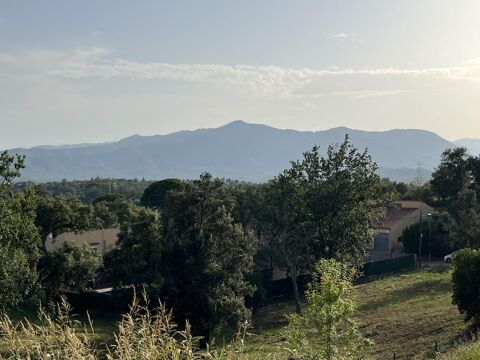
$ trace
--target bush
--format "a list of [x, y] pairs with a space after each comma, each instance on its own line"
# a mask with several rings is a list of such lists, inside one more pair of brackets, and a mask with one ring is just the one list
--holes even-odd
[[[448, 214], [444, 213], [442, 214], [434, 214], [430, 220], [427, 216], [424, 216], [422, 224], [422, 232], [423, 236], [422, 245], [422, 256], [427, 256], [430, 248], [432, 257], [442, 257], [450, 253], [454, 250], [454, 246], [449, 236], [447, 229], [447, 225], [449, 222], [449, 218]], [[418, 222], [403, 230], [402, 238], [402, 242], [405, 253], [418, 254], [419, 242], [420, 223]], [[431, 226], [431, 240], [430, 237], [430, 224]]]
[[267, 292], [265, 288], [263, 279], [261, 274], [257, 272], [258, 273], [253, 273], [246, 276], [246, 279], [251, 286], [252, 284], [255, 288], [254, 294], [245, 296], [245, 306], [253, 311], [265, 305], [267, 301]]
[[459, 310], [464, 316], [466, 321], [472, 320], [475, 327], [480, 326], [480, 250], [466, 249], [458, 251], [453, 259], [453, 273], [452, 277], [453, 285], [453, 303], [456, 304]]
[[371, 342], [363, 337], [352, 317], [356, 308], [356, 296], [352, 281], [356, 275], [356, 271], [333, 259], [327, 260], [323, 259], [317, 263], [312, 278], [305, 295], [308, 303], [302, 315], [292, 314], [288, 315], [289, 324], [284, 331], [291, 353], [290, 359], [301, 360], [335, 360], [362, 359]]

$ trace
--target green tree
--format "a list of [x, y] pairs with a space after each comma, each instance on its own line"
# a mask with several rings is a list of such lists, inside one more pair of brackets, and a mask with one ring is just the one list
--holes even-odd
[[106, 254], [104, 258], [106, 271], [106, 275], [114, 282], [115, 286], [128, 285], [135, 285], [160, 286], [163, 282], [164, 276], [162, 271], [164, 240], [163, 227], [160, 215], [157, 211], [144, 208], [133, 214], [130, 221], [122, 224], [116, 247]]
[[41, 250], [47, 255], [46, 242], [49, 235], [55, 237], [61, 233], [70, 231], [77, 232], [95, 228], [101, 227], [101, 223], [96, 222], [93, 206], [82, 203], [78, 198], [72, 197], [54, 196], [44, 193], [38, 195], [35, 222], [39, 230], [41, 237]]
[[480, 251], [466, 248], [458, 251], [453, 259], [453, 271], [452, 275], [453, 289], [453, 303], [456, 304], [459, 310], [464, 316], [466, 321], [472, 321], [475, 328], [477, 328], [480, 324]]
[[275, 264], [286, 271], [292, 280], [297, 312], [301, 312], [298, 291], [297, 279], [300, 274], [312, 270], [316, 260], [323, 258], [333, 258], [353, 262], [361, 262], [371, 241], [376, 220], [381, 215], [383, 207], [391, 200], [390, 192], [384, 190], [384, 185], [376, 172], [377, 167], [366, 151], [360, 152], [350, 143], [347, 136], [342, 144], [328, 148], [326, 157], [320, 156], [318, 146], [305, 153], [302, 161], [292, 162], [291, 167], [278, 176], [266, 187], [265, 230], [262, 234], [272, 248]]
[[96, 223], [103, 228], [108, 228], [121, 225], [132, 220], [140, 208], [131, 201], [118, 194], [108, 194], [110, 195], [105, 195], [98, 198], [93, 202], [94, 212], [96, 219]]
[[25, 156], [19, 155], [9, 155], [8, 151], [4, 151], [0, 153], [0, 194], [2, 194], [8, 189], [12, 188], [12, 181], [16, 178], [20, 176], [21, 169], [25, 168]]
[[314, 227], [312, 243], [316, 250], [317, 258], [321, 257], [332, 258], [358, 263], [363, 261], [366, 251], [372, 240], [372, 233], [376, 222], [385, 207], [392, 199], [391, 193], [382, 191], [382, 183], [377, 171], [378, 167], [366, 150], [362, 152], [358, 151], [350, 142], [347, 135], [344, 142], [338, 146], [329, 146], [326, 157], [320, 157], [317, 147], [304, 155], [303, 168], [306, 175], [307, 197], [308, 207], [312, 215], [312, 222]]
[[[453, 252], [456, 249], [448, 232], [448, 226], [451, 220], [450, 216], [446, 213], [441, 213], [439, 214], [432, 214], [432, 219], [426, 218], [422, 222], [422, 231], [423, 237], [422, 256], [428, 255], [429, 249], [432, 256], [438, 257], [442, 257]], [[404, 230], [401, 237], [404, 251], [406, 253], [418, 253], [419, 245], [420, 222], [417, 222]], [[430, 225], [431, 227], [431, 238], [430, 235]]]
[[304, 180], [299, 163], [293, 163], [291, 169], [286, 170], [270, 182], [265, 188], [264, 214], [262, 218], [262, 238], [268, 245], [271, 250], [274, 264], [286, 272], [291, 281], [297, 313], [301, 313], [300, 296], [298, 281], [299, 275], [311, 269], [315, 259], [312, 247], [312, 227], [310, 213], [306, 203]]
[[51, 297], [57, 297], [62, 293], [66, 291], [84, 291], [89, 283], [95, 280], [97, 274], [102, 265], [102, 259], [100, 255], [84, 244], [64, 243], [63, 247], [56, 251], [49, 253], [41, 259], [45, 273], [44, 272], [43, 284]]
[[453, 201], [450, 210], [450, 220], [445, 228], [449, 231], [451, 238], [458, 248], [469, 247], [476, 248], [480, 248], [480, 208], [475, 191], [470, 189], [464, 189], [459, 194], [457, 199]]
[[0, 156], [0, 286], [0, 308], [8, 308], [14, 306], [30, 297], [37, 288], [38, 278], [36, 269], [39, 256], [38, 248], [39, 238], [38, 232], [34, 223], [35, 213], [35, 194], [31, 192], [10, 194], [8, 190], [11, 189], [14, 178], [20, 175], [20, 171], [24, 166], [24, 158], [20, 156], [11, 156], [4, 152]]
[[193, 182], [189, 191], [173, 193], [163, 213], [166, 229], [164, 260], [164, 299], [168, 307], [172, 306], [178, 316], [190, 319], [194, 328], [208, 341], [210, 333], [217, 328], [228, 323], [233, 323], [246, 318], [249, 314], [244, 303], [244, 296], [253, 293], [253, 287], [245, 280], [245, 275], [251, 271], [257, 245], [257, 241], [252, 232], [245, 232], [240, 225], [235, 223], [232, 217], [234, 202], [228, 195], [221, 181], [212, 178], [210, 174], [202, 174], [200, 179]]
[[450, 205], [452, 201], [456, 200], [460, 192], [471, 185], [471, 177], [468, 152], [465, 148], [459, 147], [460, 148], [449, 149], [445, 150], [442, 156], [441, 162], [437, 169], [432, 173], [431, 186], [433, 193], [439, 198], [439, 205], [446, 207]]
[[177, 179], [165, 179], [153, 183], [146, 188], [140, 200], [140, 202], [143, 206], [155, 208], [162, 208], [165, 204], [166, 199], [169, 192], [176, 192], [184, 190], [187, 185], [184, 181]]
[[293, 359], [316, 360], [334, 360], [363, 359], [365, 351], [371, 343], [362, 336], [353, 318], [356, 307], [356, 294], [352, 282], [355, 276], [355, 269], [349, 268], [343, 264], [333, 259], [328, 260], [323, 259], [316, 264], [312, 279], [306, 292], [307, 305], [302, 315], [292, 314], [288, 315], [289, 324], [284, 331]]
[[236, 222], [241, 224], [245, 232], [252, 230], [258, 234], [261, 230], [259, 223], [261, 215], [261, 208], [264, 204], [263, 198], [262, 185], [254, 184], [241, 183], [229, 188], [229, 191], [233, 196], [235, 203], [232, 214]]

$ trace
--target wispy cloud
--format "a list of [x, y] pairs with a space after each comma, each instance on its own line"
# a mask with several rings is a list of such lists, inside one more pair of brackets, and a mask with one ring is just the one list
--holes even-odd
[[[367, 97], [399, 94], [409, 89], [385, 89], [383, 85], [378, 88], [378, 83], [385, 80], [398, 82], [404, 80], [407, 84], [409, 79], [427, 78], [454, 81], [465, 81], [475, 83], [480, 83], [480, 59], [466, 61], [457, 66], [432, 68], [408, 69], [390, 67], [366, 69], [340, 68], [319, 69], [307, 68], [292, 68], [276, 66], [233, 65], [215, 64], [174, 64], [154, 62], [138, 62], [115, 58], [112, 50], [100, 48], [76, 50], [64, 57], [48, 70], [49, 76], [74, 79], [94, 78], [107, 79], [122, 77], [133, 79], [154, 80], [166, 80], [196, 82], [207, 82], [216, 84], [236, 86], [258, 97], [276, 97], [285, 98], [299, 96], [313, 96], [325, 93], [322, 89], [326, 86], [335, 86], [332, 80], [343, 82], [346, 89], [340, 89], [339, 92], [353, 91], [351, 95], [353, 99], [359, 99]], [[375, 88], [358, 91], [347, 87], [346, 82], [357, 84], [367, 84], [375, 81]]]
[[345, 33], [341, 32], [342, 33], [330, 34], [324, 34], [325, 39], [326, 38], [343, 40], [344, 41], [348, 41], [356, 43], [365, 43], [366, 41], [362, 39], [359, 39], [356, 35], [352, 34]]

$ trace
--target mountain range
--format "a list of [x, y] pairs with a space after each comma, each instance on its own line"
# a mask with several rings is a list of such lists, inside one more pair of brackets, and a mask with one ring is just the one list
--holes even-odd
[[10, 153], [26, 154], [26, 167], [20, 180], [29, 180], [40, 182], [59, 180], [88, 179], [93, 177], [112, 178], [135, 178], [158, 179], [173, 177], [188, 179], [197, 178], [199, 174], [205, 171], [211, 172], [214, 176], [256, 182], [265, 181], [289, 166], [289, 161], [299, 159], [305, 151], [318, 144], [324, 154], [329, 144], [340, 144], [348, 133], [352, 143], [360, 149], [367, 149], [379, 166], [380, 175], [399, 181], [410, 181], [419, 175], [427, 179], [439, 162], [441, 154], [445, 149], [457, 146], [467, 146], [472, 153], [480, 154], [480, 140], [468, 139], [451, 142], [429, 131], [412, 129], [398, 129], [386, 131], [363, 131], [340, 127], [322, 131], [307, 131], [283, 130], [259, 124], [252, 124], [239, 120], [217, 128], [182, 131], [166, 135], [144, 136], [135, 135], [115, 142], [96, 144], [86, 144], [59, 146], [40, 146], [27, 149], [22, 148], [10, 149]]

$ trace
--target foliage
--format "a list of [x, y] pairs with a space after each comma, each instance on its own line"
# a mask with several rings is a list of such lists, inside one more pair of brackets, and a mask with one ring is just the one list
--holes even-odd
[[168, 191], [168, 196], [165, 200], [163, 212], [146, 208], [140, 210], [130, 223], [125, 223], [119, 236], [118, 246], [105, 257], [105, 265], [108, 273], [117, 285], [147, 285], [151, 288], [159, 289], [162, 299], [175, 310], [176, 314], [183, 319], [190, 319], [195, 327], [201, 334], [206, 336], [217, 327], [229, 323], [234, 323], [247, 317], [248, 312], [244, 304], [244, 296], [252, 293], [253, 287], [245, 280], [245, 276], [252, 268], [254, 254], [256, 250], [256, 239], [250, 231], [244, 232], [241, 226], [235, 223], [231, 214], [234, 204], [233, 200], [227, 195], [222, 181], [213, 179], [209, 174], [203, 174], [199, 180], [193, 181], [186, 191]]
[[38, 195], [35, 222], [39, 230], [41, 237], [41, 248], [46, 255], [46, 245], [47, 237], [51, 235], [54, 238], [64, 232], [72, 231], [77, 232], [94, 228], [101, 227], [101, 223], [97, 222], [93, 207], [83, 203], [78, 199], [74, 197], [52, 196], [44, 193]]
[[448, 208], [452, 206], [452, 202], [458, 199], [460, 193], [466, 189], [470, 189], [475, 191], [480, 196], [480, 183], [480, 157], [474, 157], [469, 155], [466, 148], [458, 147], [460, 148], [448, 149], [442, 154], [441, 163], [432, 175], [431, 186], [433, 193], [438, 197], [438, 205]]
[[20, 191], [33, 187], [40, 192], [45, 192], [53, 196], [78, 197], [83, 203], [92, 203], [100, 197], [107, 195], [119, 195], [131, 201], [138, 202], [144, 191], [152, 182], [144, 179], [140, 180], [136, 179], [111, 179], [93, 178], [89, 180], [74, 180], [68, 181], [66, 180], [36, 184], [32, 182], [22, 182], [15, 184], [15, 190]]
[[41, 259], [43, 274], [43, 284], [53, 296], [57, 296], [63, 292], [68, 291], [84, 291], [89, 283], [94, 280], [102, 264], [102, 260], [101, 256], [86, 245], [65, 242], [60, 250], [49, 253]]
[[461, 250], [456, 253], [453, 259], [453, 273], [452, 277], [453, 287], [453, 303], [456, 304], [459, 310], [464, 316], [466, 321], [472, 320], [477, 328], [480, 324], [480, 251], [466, 248]]
[[253, 287], [245, 280], [245, 275], [251, 271], [257, 244], [256, 237], [249, 231], [245, 233], [240, 225], [235, 223], [231, 215], [234, 204], [233, 200], [227, 196], [222, 181], [212, 178], [210, 174], [203, 174], [199, 180], [194, 181], [188, 191], [173, 194], [164, 210], [163, 216], [165, 225], [165, 244], [163, 260], [164, 283], [163, 285], [164, 301], [173, 307], [176, 314], [190, 319], [195, 328], [208, 339], [209, 334], [215, 329], [227, 323], [233, 324], [249, 316], [244, 303], [244, 296], [252, 293]]
[[198, 349], [199, 338], [192, 336], [190, 325], [186, 322], [184, 330], [178, 329], [177, 325], [173, 320], [173, 315], [161, 302], [155, 310], [150, 310], [149, 298], [145, 294], [142, 300], [135, 296], [127, 314], [123, 315], [114, 338], [112, 346], [100, 347], [94, 342], [94, 335], [93, 324], [90, 320], [85, 324], [72, 318], [70, 305], [63, 299], [57, 308], [57, 315], [53, 317], [41, 309], [37, 323], [24, 320], [17, 327], [7, 315], [0, 316], [0, 332], [2, 336], [0, 340], [0, 359], [11, 360], [17, 359], [58, 360], [68, 359], [75, 360], [95, 360], [99, 359], [120, 360], [142, 359], [147, 360], [242, 360], [247, 358], [244, 352], [244, 347], [248, 324], [242, 325], [230, 344], [224, 347], [202, 351]]
[[371, 343], [361, 335], [357, 325], [352, 319], [356, 306], [356, 299], [354, 287], [351, 283], [355, 275], [355, 270], [349, 268], [337, 261], [331, 260], [320, 260], [316, 265], [311, 282], [306, 293], [307, 306], [302, 315], [292, 314], [288, 315], [289, 324], [284, 332], [292, 354], [291, 359], [322, 359], [329, 360], [340, 359], [344, 360], [351, 359], [362, 359], [367, 348]]
[[138, 207], [131, 201], [118, 194], [116, 195], [106, 195], [96, 199], [93, 204], [95, 217], [97, 226], [101, 226], [103, 228], [109, 228], [127, 223], [131, 221], [135, 217], [135, 213], [138, 211]]
[[406, 185], [406, 192], [401, 193], [400, 200], [413, 200], [422, 201], [430, 205], [435, 205], [435, 197], [432, 190], [431, 183], [426, 181], [424, 184], [418, 185], [411, 183]]
[[163, 227], [159, 213], [153, 210], [147, 209], [141, 209], [134, 213], [129, 222], [122, 224], [116, 247], [106, 254], [104, 258], [107, 275], [114, 283], [116, 286], [133, 284], [136, 285], [144, 285], [162, 284], [163, 277], [161, 263], [162, 265], [162, 250], [164, 246], [164, 240]]
[[[432, 214], [432, 218], [424, 217], [422, 223], [423, 244], [422, 249], [422, 256], [428, 255], [430, 249], [431, 256], [438, 257], [442, 257], [451, 253], [454, 249], [454, 245], [452, 242], [448, 232], [448, 225], [450, 222], [450, 216], [446, 213], [442, 213], [438, 214]], [[404, 252], [413, 254], [418, 253], [419, 245], [420, 223], [417, 222], [404, 230], [401, 238], [403, 246]], [[431, 227], [431, 239], [430, 236], [430, 225]]]
[[300, 274], [310, 268], [315, 259], [311, 246], [311, 227], [308, 208], [306, 208], [305, 189], [302, 182], [301, 173], [298, 169], [299, 164], [295, 163], [291, 169], [285, 171], [268, 184], [265, 188], [265, 195], [264, 214], [262, 220], [262, 238], [267, 241], [273, 256], [274, 263], [282, 269], [286, 270], [291, 278], [297, 313], [301, 312], [297, 279]]
[[0, 194], [3, 194], [6, 189], [11, 187], [12, 181], [16, 178], [20, 176], [20, 170], [25, 167], [25, 157], [20, 155], [9, 155], [8, 151], [4, 151], [0, 153]]
[[275, 264], [287, 271], [292, 280], [298, 313], [300, 306], [296, 280], [299, 274], [312, 269], [315, 261], [321, 258], [333, 258], [354, 262], [362, 262], [366, 249], [371, 242], [373, 227], [383, 208], [390, 198], [389, 192], [385, 192], [380, 178], [376, 173], [377, 167], [366, 151], [360, 152], [351, 144], [347, 136], [341, 145], [328, 147], [327, 157], [320, 157], [318, 146], [305, 153], [302, 161], [292, 162], [291, 167], [272, 180], [266, 187], [262, 235], [272, 249]]
[[196, 348], [198, 340], [192, 336], [189, 323], [187, 322], [184, 331], [178, 331], [177, 326], [173, 321], [173, 315], [161, 303], [153, 313], [149, 308], [147, 295], [144, 295], [144, 305], [142, 305], [137, 297], [134, 297], [129, 313], [125, 314], [119, 324], [119, 329], [118, 334], [115, 334], [115, 346], [107, 355], [107, 359], [111, 360], [118, 359], [196, 359], [200, 358]]
[[443, 152], [440, 165], [432, 175], [431, 185], [434, 192], [439, 198], [445, 202], [455, 199], [459, 192], [463, 190], [467, 186], [470, 181], [468, 171], [468, 158], [467, 149], [459, 147], [461, 148], [448, 149]]
[[10, 156], [4, 151], [0, 156], [0, 308], [9, 308], [29, 298], [37, 288], [37, 264], [39, 256], [38, 249], [39, 237], [34, 222], [35, 196], [32, 192], [11, 194], [6, 193], [11, 187], [11, 183], [23, 166], [23, 156]]
[[260, 237], [261, 231], [260, 223], [262, 219], [262, 207], [265, 203], [264, 194], [264, 186], [262, 185], [243, 183], [239, 183], [227, 188], [229, 192], [235, 201], [235, 205], [232, 211], [232, 215], [237, 223], [241, 224], [245, 232], [252, 230]]
[[470, 156], [465, 148], [447, 149], [442, 156], [442, 160], [439, 166], [432, 176], [431, 185], [433, 192], [439, 199], [438, 204], [448, 210], [451, 218], [446, 228], [457, 247], [480, 247], [480, 205], [478, 201], [480, 194], [480, 157], [476, 157]]
[[77, 360], [92, 360], [97, 359], [99, 354], [94, 345], [93, 338], [93, 330], [90, 323], [88, 328], [83, 324], [71, 318], [71, 308], [63, 299], [57, 308], [57, 314], [55, 319], [41, 308], [39, 312], [39, 319], [40, 325], [25, 319], [20, 325], [16, 326], [8, 316], [4, 315], [0, 318], [0, 332], [2, 336], [1, 342], [3, 351], [0, 355], [0, 359], [11, 360], [17, 359], [60, 360], [66, 359]]
[[473, 342], [471, 343], [462, 344], [454, 349], [438, 357], [439, 360], [475, 360], [480, 359], [480, 342]]
[[357, 263], [363, 261], [366, 249], [372, 241], [372, 232], [376, 222], [385, 206], [391, 199], [389, 193], [382, 193], [380, 177], [376, 172], [378, 168], [366, 150], [360, 153], [350, 142], [347, 135], [344, 142], [337, 147], [329, 146], [326, 158], [321, 158], [318, 153], [318, 148], [305, 154], [303, 165], [308, 187], [306, 194], [313, 218], [314, 228], [314, 244], [317, 254], [325, 254], [326, 257], [340, 259]]
[[458, 195], [458, 199], [452, 202], [450, 213], [451, 215], [450, 220], [446, 227], [449, 232], [452, 239], [458, 248], [469, 247], [476, 248], [480, 248], [480, 206], [478, 202], [476, 192], [469, 189], [463, 189]]
[[185, 190], [187, 184], [181, 180], [177, 179], [163, 179], [165, 180], [158, 181], [151, 184], [146, 188], [140, 200], [140, 202], [143, 206], [155, 208], [161, 208], [165, 205], [167, 198], [168, 192], [177, 192]]

